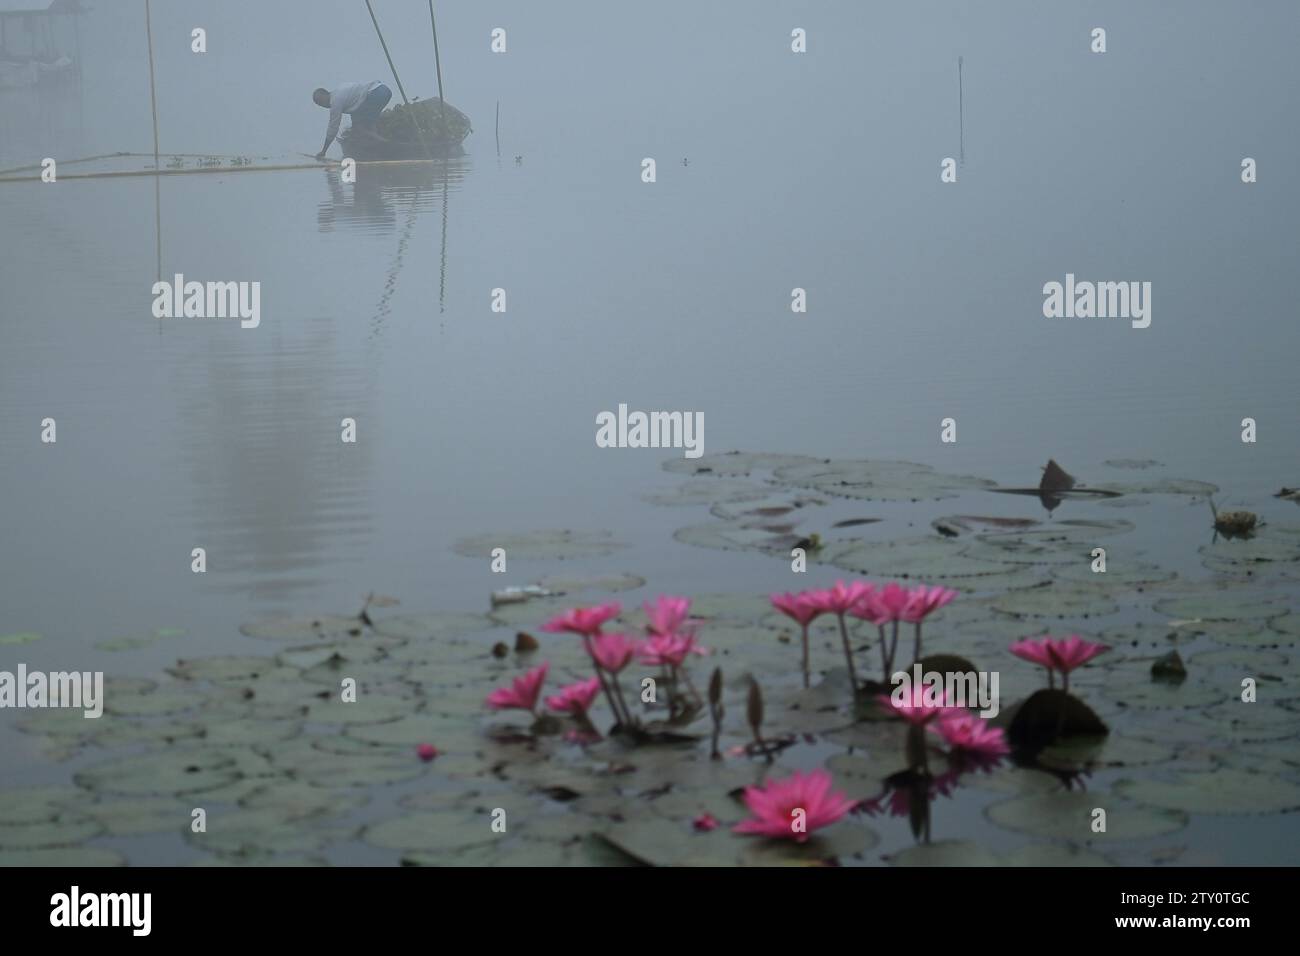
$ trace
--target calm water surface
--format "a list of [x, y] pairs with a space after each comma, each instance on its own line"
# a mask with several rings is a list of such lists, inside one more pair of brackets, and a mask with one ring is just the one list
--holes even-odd
[[[632, 548], [580, 570], [631, 570], [648, 577], [650, 593], [788, 588], [783, 564], [682, 546], [670, 534], [704, 512], [664, 511], [640, 498], [675, 481], [659, 469], [666, 452], [597, 449], [594, 416], [617, 407], [703, 411], [705, 448], [911, 459], [1012, 484], [1033, 484], [1049, 456], [1087, 480], [1105, 458], [1158, 458], [1176, 475], [1218, 483], [1222, 503], [1255, 506], [1282, 484], [1299, 485], [1294, 274], [1298, 92], [1291, 48], [1300, 7], [1263, 3], [1247, 18], [1222, 4], [1176, 19], [1114, 3], [1082, 16], [1022, 2], [977, 11], [950, 4], [863, 5], [844, 1], [791, 13], [785, 4], [662, 5], [662, 13], [613, 16], [597, 3], [447, 10], [440, 25], [448, 97], [475, 121], [465, 157], [420, 172], [363, 170], [355, 186], [324, 170], [243, 173], [0, 185], [0, 632], [39, 631], [47, 638], [21, 649], [28, 665], [149, 674], [176, 656], [176, 644], [116, 656], [89, 649], [93, 641], [165, 627], [185, 628], [185, 655], [244, 647], [236, 625], [269, 614], [352, 610], [370, 589], [398, 595], [407, 609], [483, 609], [497, 579], [450, 548], [462, 535], [543, 528], [611, 529]], [[154, 27], [163, 152], [259, 156], [292, 163], [318, 148], [325, 116], [308, 101], [314, 85], [389, 75], [367, 19], [354, 3], [313, 4], [311, 18], [249, 2], [157, 4]], [[59, 92], [0, 92], [0, 167], [152, 147], [143, 20], [133, 6], [99, 3], [83, 24], [84, 83]], [[152, 318], [150, 286], [161, 275], [261, 282], [261, 324]], [[1043, 319], [1041, 286], [1072, 271], [1081, 279], [1152, 282], [1153, 322]], [[425, 22], [384, 4], [395, 57], [409, 90], [434, 94]], [[939, 160], [958, 153], [956, 57], [965, 56], [966, 161], [956, 187], [939, 184]], [[1176, 548], [1204, 543], [1203, 508], [1155, 532]], [[0, 733], [3, 777], [36, 761], [9, 732]], [[1094, 20], [1109, 28], [1112, 53], [1089, 55], [1085, 37]], [[810, 30], [810, 54], [793, 58], [787, 43], [792, 25]], [[526, 583], [554, 567], [518, 562], [507, 583]], [[488, 30], [510, 29], [510, 54], [490, 54]], [[211, 53], [189, 53], [191, 26], [206, 25]], [[1239, 183], [1244, 155], [1259, 159], [1260, 183]], [[957, 419], [958, 444], [939, 444], [939, 421]], [[808, 289], [809, 313], [790, 313], [792, 287]], [[58, 419], [57, 445], [39, 443], [39, 422]], [[358, 420], [358, 444], [339, 442], [341, 418]], [[207, 548], [208, 574], [190, 573], [190, 550]], [[1238, 440], [1245, 416], [1260, 422], [1257, 445]], [[658, 159], [658, 183], [639, 182], [644, 156]], [[490, 311], [492, 288], [507, 289], [508, 313]], [[501, 156], [491, 127], [501, 101]]]

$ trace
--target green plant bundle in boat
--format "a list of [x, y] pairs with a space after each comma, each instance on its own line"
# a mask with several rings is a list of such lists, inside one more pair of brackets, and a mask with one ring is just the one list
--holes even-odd
[[460, 145], [472, 129], [469, 118], [462, 112], [438, 99], [412, 101], [409, 105], [402, 104], [383, 110], [376, 123], [375, 131], [380, 137], [397, 143], [418, 144], [422, 138], [430, 145]]

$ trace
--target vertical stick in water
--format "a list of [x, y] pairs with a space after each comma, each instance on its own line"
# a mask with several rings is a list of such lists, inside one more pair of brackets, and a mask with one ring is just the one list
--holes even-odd
[[959, 56], [958, 64], [959, 66], [959, 103], [960, 159], [961, 164], [964, 165], [964, 95], [962, 74], [963, 58]]

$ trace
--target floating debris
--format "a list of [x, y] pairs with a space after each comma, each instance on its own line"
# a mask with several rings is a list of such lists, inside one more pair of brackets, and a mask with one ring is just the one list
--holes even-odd
[[513, 586], [492, 592], [490, 597], [493, 608], [503, 605], [510, 604], [523, 603], [531, 598], [556, 596], [556, 592], [537, 585], [529, 585], [524, 587]]

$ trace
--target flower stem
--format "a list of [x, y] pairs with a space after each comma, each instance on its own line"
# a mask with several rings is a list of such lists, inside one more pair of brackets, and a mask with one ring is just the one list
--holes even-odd
[[920, 620], [915, 622], [915, 638], [914, 661], [921, 660], [922, 636], [922, 625]]
[[809, 644], [808, 623], [802, 624], [802, 658], [803, 684], [805, 689], [809, 688], [810, 684], [810, 665]]
[[583, 634], [584, 644], [592, 661], [595, 672], [608, 704], [614, 716], [616, 724], [623, 725], [624, 719], [619, 709], [607, 683], [604, 672], [593, 652], [591, 636]]
[[882, 665], [882, 682], [887, 685], [890, 683], [889, 664], [887, 659], [886, 640], [883, 624], [878, 624], [878, 634], [880, 642], [880, 649]]
[[623, 708], [623, 712], [625, 716], [624, 726], [630, 729], [633, 725], [632, 716], [625, 699], [619, 682], [617, 674], [610, 674], [611, 682], [615, 690], [617, 696]]
[[848, 636], [843, 613], [837, 615], [852, 688], [855, 698], [859, 691], [858, 682], [856, 676], [856, 671], [853, 659], [851, 644]]

